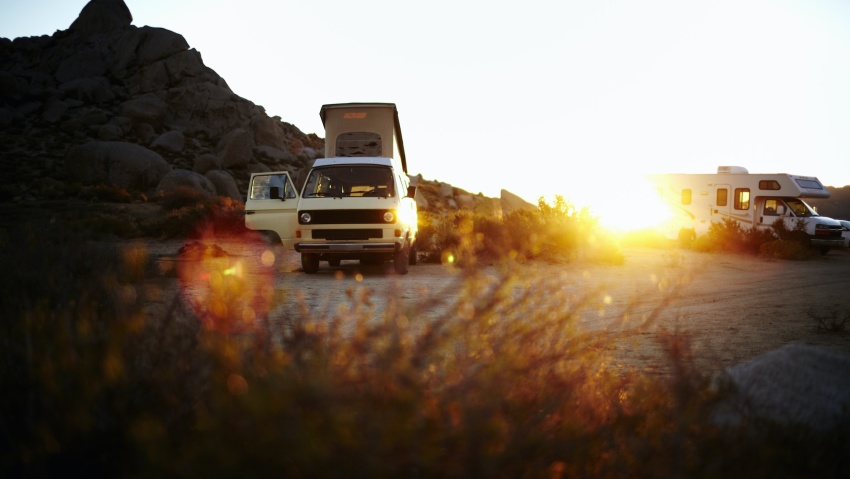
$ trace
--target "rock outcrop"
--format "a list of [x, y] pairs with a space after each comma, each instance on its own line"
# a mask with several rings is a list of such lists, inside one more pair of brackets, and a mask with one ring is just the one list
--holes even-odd
[[[303, 183], [305, 171], [324, 150], [324, 140], [314, 134], [305, 134], [279, 117], [269, 117], [263, 108], [233, 92], [222, 77], [204, 64], [202, 57], [181, 34], [161, 28], [132, 25], [133, 16], [123, 0], [90, 0], [67, 30], [46, 36], [11, 39], [0, 38], [0, 142], [4, 147], [0, 160], [0, 201], [40, 198], [36, 180], [51, 178], [51, 192], [61, 181], [91, 185], [106, 183], [150, 193], [173, 187], [195, 187], [201, 192], [243, 200], [251, 172], [286, 170]], [[511, 197], [505, 209], [505, 192], [500, 200], [473, 195], [445, 183], [427, 181], [416, 177], [424, 192], [417, 198], [422, 209], [469, 209], [497, 214], [516, 207], [516, 199]], [[172, 171], [180, 171], [176, 178], [164, 181]], [[429, 197], [434, 188], [439, 192]]]

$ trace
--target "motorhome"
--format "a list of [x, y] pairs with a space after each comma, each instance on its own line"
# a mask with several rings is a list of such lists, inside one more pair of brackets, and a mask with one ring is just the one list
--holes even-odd
[[782, 220], [789, 229], [800, 228], [808, 235], [811, 246], [819, 248], [825, 254], [830, 248], [842, 246], [841, 225], [835, 220], [818, 215], [814, 209], [805, 202], [804, 198], [829, 198], [829, 192], [817, 178], [780, 173], [749, 173], [746, 168], [738, 166], [719, 166], [716, 174], [667, 174], [647, 175], [648, 179], [655, 185], [663, 201], [671, 207], [671, 216], [664, 228], [668, 236], [684, 240], [690, 240], [708, 232], [710, 225], [728, 219], [736, 221], [746, 228], [769, 228], [776, 222]]
[[256, 173], [251, 176], [246, 204], [245, 224], [248, 229], [274, 231], [285, 245], [300, 253], [303, 271], [309, 274], [318, 272], [321, 260], [338, 267], [343, 260], [358, 260], [362, 263], [381, 263], [392, 260], [396, 273], [407, 274], [409, 265], [416, 263], [415, 243], [418, 226], [415, 192], [407, 174], [407, 163], [396, 104], [390, 103], [346, 103], [323, 105], [319, 113], [326, 131], [325, 158], [316, 159], [300, 192], [296, 190], [290, 174], [285, 171]]

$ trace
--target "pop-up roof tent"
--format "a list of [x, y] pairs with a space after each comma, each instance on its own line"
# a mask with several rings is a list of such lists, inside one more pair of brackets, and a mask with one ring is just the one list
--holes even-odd
[[403, 172], [408, 173], [401, 130], [396, 105], [392, 103], [347, 103], [343, 104], [328, 104], [321, 107], [320, 114], [325, 130], [325, 157], [379, 156], [397, 159], [401, 162]]

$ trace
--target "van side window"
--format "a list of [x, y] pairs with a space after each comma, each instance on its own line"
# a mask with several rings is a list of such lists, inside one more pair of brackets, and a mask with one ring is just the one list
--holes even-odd
[[690, 189], [683, 189], [681, 195], [681, 200], [683, 205], [690, 205], [692, 201], [692, 190]]
[[780, 190], [781, 188], [780, 184], [774, 180], [760, 180], [758, 186], [760, 190]]
[[736, 188], [734, 191], [734, 209], [739, 210], [748, 210], [750, 203], [750, 190], [747, 188]]
[[290, 179], [287, 175], [273, 174], [265, 174], [263, 175], [256, 175], [253, 177], [250, 189], [250, 200], [271, 199], [270, 190], [271, 187], [278, 187], [281, 198], [296, 198], [295, 188]]
[[382, 142], [379, 134], [371, 132], [348, 132], [337, 135], [336, 144], [336, 156], [341, 157], [374, 157], [383, 156], [382, 151]]
[[716, 206], [727, 206], [728, 202], [728, 189], [724, 188], [718, 188], [716, 194]]

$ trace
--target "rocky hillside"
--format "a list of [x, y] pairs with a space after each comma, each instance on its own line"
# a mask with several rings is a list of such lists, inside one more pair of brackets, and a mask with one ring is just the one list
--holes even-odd
[[[209, 195], [220, 195], [243, 201], [251, 172], [287, 170], [300, 180], [313, 160], [323, 154], [324, 140], [313, 134], [307, 134], [278, 117], [269, 117], [263, 108], [236, 94], [216, 72], [205, 65], [199, 52], [192, 48], [181, 34], [160, 28], [133, 25], [131, 12], [122, 0], [90, 0], [68, 29], [46, 36], [11, 39], [0, 38], [0, 164], [0, 201], [25, 201], [62, 197], [70, 183], [85, 188], [101, 183], [152, 194], [185, 185]], [[529, 204], [505, 191], [500, 199], [484, 198], [451, 186], [416, 178], [422, 192], [419, 202], [422, 208], [481, 208], [500, 212]]]

